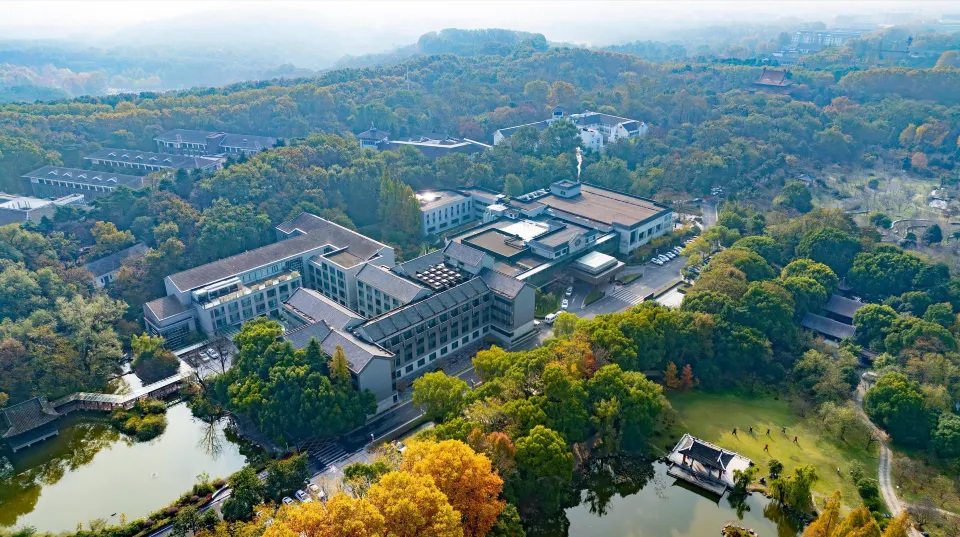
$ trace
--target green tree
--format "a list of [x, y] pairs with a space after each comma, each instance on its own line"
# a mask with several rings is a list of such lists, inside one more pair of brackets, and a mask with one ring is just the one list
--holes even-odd
[[605, 401], [616, 399], [620, 407], [619, 426], [624, 448], [632, 450], [641, 449], [657, 429], [670, 406], [663, 394], [663, 388], [647, 379], [642, 373], [622, 370], [618, 365], [611, 364], [600, 368], [587, 384], [587, 390], [590, 402], [595, 405]]
[[782, 473], [784, 469], [783, 464], [779, 460], [775, 459], [771, 459], [768, 463], [768, 470], [770, 479], [778, 479]]
[[119, 231], [113, 222], [96, 222], [90, 231], [95, 241], [95, 246], [93, 250], [93, 256], [100, 257], [108, 255], [123, 249], [134, 244], [136, 240], [131, 232], [127, 231]]
[[923, 319], [928, 322], [934, 323], [947, 328], [951, 327], [957, 320], [952, 305], [948, 302], [932, 304], [928, 307], [923, 315]]
[[169, 377], [177, 373], [180, 367], [179, 359], [173, 353], [162, 346], [164, 341], [162, 337], [144, 334], [140, 336], [133, 336], [130, 341], [134, 352], [133, 368], [137, 375], [146, 383], [152, 383]]
[[813, 209], [812, 196], [809, 190], [804, 183], [797, 181], [786, 183], [778, 195], [773, 200], [774, 205], [782, 207], [794, 209], [801, 213], [807, 213]]
[[733, 243], [732, 248], [737, 249], [742, 249], [754, 252], [764, 259], [770, 265], [776, 265], [780, 263], [782, 248], [775, 240], [767, 236], [756, 235], [742, 238]]
[[527, 537], [516, 507], [508, 502], [498, 517], [497, 521], [487, 534], [487, 537]]
[[796, 250], [797, 257], [808, 258], [827, 265], [838, 275], [845, 275], [850, 269], [856, 255], [860, 252], [861, 246], [856, 237], [837, 229], [831, 228], [822, 228], [806, 235], [801, 240]]
[[935, 224], [926, 228], [922, 236], [923, 243], [928, 245], [937, 244], [941, 243], [943, 239], [943, 234], [941, 229], [939, 225]]
[[574, 466], [574, 458], [563, 438], [556, 432], [538, 424], [529, 434], [516, 440], [516, 456], [517, 468], [520, 475], [518, 496], [525, 500], [531, 500], [537, 503], [548, 512], [558, 508], [561, 500], [561, 495], [572, 479]]
[[868, 216], [869, 223], [875, 227], [882, 229], [889, 229], [892, 223], [890, 217], [883, 213], [879, 212], [871, 212]]
[[428, 373], [413, 381], [413, 405], [424, 408], [425, 412], [430, 419], [442, 422], [459, 414], [466, 404], [466, 397], [469, 390], [467, 383], [457, 377], [448, 376], [441, 371]]
[[864, 409], [873, 421], [890, 433], [894, 440], [905, 445], [924, 447], [929, 439], [932, 424], [931, 417], [918, 386], [901, 373], [887, 373], [879, 378], [877, 382], [867, 390], [864, 400]]
[[509, 174], [505, 177], [504, 192], [505, 194], [511, 197], [521, 196], [524, 192], [524, 187], [520, 178], [514, 174]]
[[554, 121], [540, 133], [538, 149], [539, 153], [544, 155], [557, 156], [566, 153], [571, 153], [582, 144], [577, 127], [570, 121], [565, 119]]
[[752, 326], [767, 335], [770, 340], [776, 342], [785, 342], [791, 339], [795, 331], [794, 318], [795, 306], [793, 298], [787, 290], [772, 282], [763, 281], [752, 283], [742, 298], [741, 302], [745, 324]]
[[785, 266], [781, 273], [781, 279], [787, 279], [793, 277], [809, 277], [824, 287], [829, 295], [836, 291], [839, 285], [839, 279], [832, 269], [826, 265], [806, 258], [796, 259]]
[[772, 495], [780, 504], [785, 505], [802, 512], [807, 512], [811, 507], [811, 488], [819, 478], [814, 467], [809, 465], [796, 467], [790, 476], [781, 476], [776, 479], [771, 479], [769, 487]]
[[946, 459], [955, 458], [960, 456], [960, 417], [954, 414], [945, 412], [940, 415], [936, 428], [933, 432], [932, 439], [932, 446], [939, 456]]
[[883, 341], [889, 330], [897, 319], [898, 315], [889, 305], [867, 304], [857, 310], [853, 319], [854, 324], [857, 328], [856, 337], [859, 343], [866, 345], [875, 350], [883, 350]]
[[561, 312], [554, 321], [554, 336], [560, 338], [568, 338], [573, 335], [577, 323], [579, 319], [575, 314], [567, 312]]
[[264, 487], [253, 467], [247, 466], [231, 476], [228, 482], [231, 489], [231, 495], [223, 502], [222, 513], [225, 520], [230, 521], [246, 520], [253, 516], [254, 507], [262, 503], [264, 499]]
[[292, 494], [303, 485], [303, 481], [310, 476], [307, 457], [305, 453], [285, 459], [272, 462], [267, 469], [267, 476], [264, 482], [264, 496], [278, 503], [282, 497]]

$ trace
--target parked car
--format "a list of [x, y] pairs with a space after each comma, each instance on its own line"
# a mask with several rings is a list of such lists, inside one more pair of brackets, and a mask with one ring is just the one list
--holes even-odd
[[212, 359], [218, 359], [221, 357], [220, 356], [219, 352], [214, 349], [208, 349], [207, 352], [208, 356]]
[[320, 501], [324, 501], [326, 497], [324, 491], [315, 483], [310, 483], [308, 486], [310, 493], [317, 497]]
[[206, 362], [210, 360], [210, 358], [209, 354], [205, 351], [201, 351], [198, 356], [199, 356], [199, 360], [202, 362]]
[[538, 320], [534, 320], [533, 322], [534, 328], [538, 328], [541, 326], [542, 322]]
[[670, 258], [663, 254], [659, 254], [658, 259], [663, 263], [669, 262]]
[[674, 259], [676, 256], [676, 254], [671, 251], [664, 254], [671, 260]]
[[682, 248], [678, 246], [679, 247], [675, 247], [673, 251], [678, 255], [681, 255], [682, 250], [683, 250]]
[[661, 266], [665, 263], [658, 258], [654, 258], [650, 261], [653, 263], [659, 266]]
[[288, 505], [290, 505], [294, 503], [292, 498], [286, 496], [282, 498], [282, 500], [283, 504]]
[[553, 324], [556, 319], [558, 315], [558, 313], [552, 313], [545, 316], [544, 321], [545, 323], [549, 324]]
[[301, 502], [306, 503], [312, 501], [312, 500], [308, 494], [302, 490], [297, 490], [295, 494], [296, 498]]
[[568, 299], [564, 298], [561, 303], [561, 310], [567, 311], [566, 310], [568, 309], [569, 303]]
[[570, 297], [573, 293], [573, 288], [572, 286], [568, 286], [566, 289], [565, 294], [566, 297]]

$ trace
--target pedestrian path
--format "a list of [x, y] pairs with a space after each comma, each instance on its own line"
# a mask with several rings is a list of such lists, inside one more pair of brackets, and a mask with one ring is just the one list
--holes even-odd
[[642, 296], [625, 287], [621, 287], [607, 293], [606, 297], [612, 297], [632, 305], [638, 304], [644, 300]]

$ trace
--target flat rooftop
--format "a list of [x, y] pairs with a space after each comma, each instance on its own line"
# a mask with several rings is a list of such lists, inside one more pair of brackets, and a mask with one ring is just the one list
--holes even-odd
[[345, 268], [351, 268], [363, 262], [363, 259], [345, 250], [338, 252], [323, 256], [325, 259], [329, 260], [338, 265]]
[[572, 198], [565, 198], [554, 195], [545, 196], [535, 201], [553, 208], [609, 225], [618, 224], [629, 227], [649, 220], [669, 212], [670, 208], [653, 201], [586, 184], [581, 184], [581, 194]]
[[460, 242], [506, 258], [510, 258], [521, 254], [527, 250], [521, 239], [497, 229], [489, 229], [478, 234], [462, 239]]
[[416, 194], [421, 211], [426, 211], [460, 201], [465, 200], [465, 196], [457, 192], [450, 190], [437, 190], [435, 191], [428, 191], [420, 192]]

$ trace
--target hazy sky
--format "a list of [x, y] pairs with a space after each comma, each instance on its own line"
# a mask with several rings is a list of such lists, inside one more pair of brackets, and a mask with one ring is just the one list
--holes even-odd
[[540, 32], [555, 40], [586, 42], [604, 35], [604, 27], [615, 35], [630, 30], [630, 26], [649, 27], [665, 22], [684, 26], [742, 20], [774, 19], [791, 16], [811, 20], [827, 20], [839, 14], [909, 11], [927, 18], [935, 18], [944, 12], [960, 10], [956, 1], [911, 0], [799, 0], [727, 1], [723, 0], [675, 1], [518, 1], [514, 0], [472, 1], [443, 0], [431, 1], [278, 1], [274, 2], [199, 0], [116, 0], [112, 1], [0, 0], [0, 29], [6, 37], [52, 37], [95, 38], [107, 36], [124, 27], [147, 25], [166, 19], [201, 18], [214, 25], [225, 14], [264, 14], [280, 19], [293, 14], [300, 23], [307, 19], [316, 25], [385, 32], [397, 36], [415, 35], [448, 27], [471, 28], [497, 27]]

